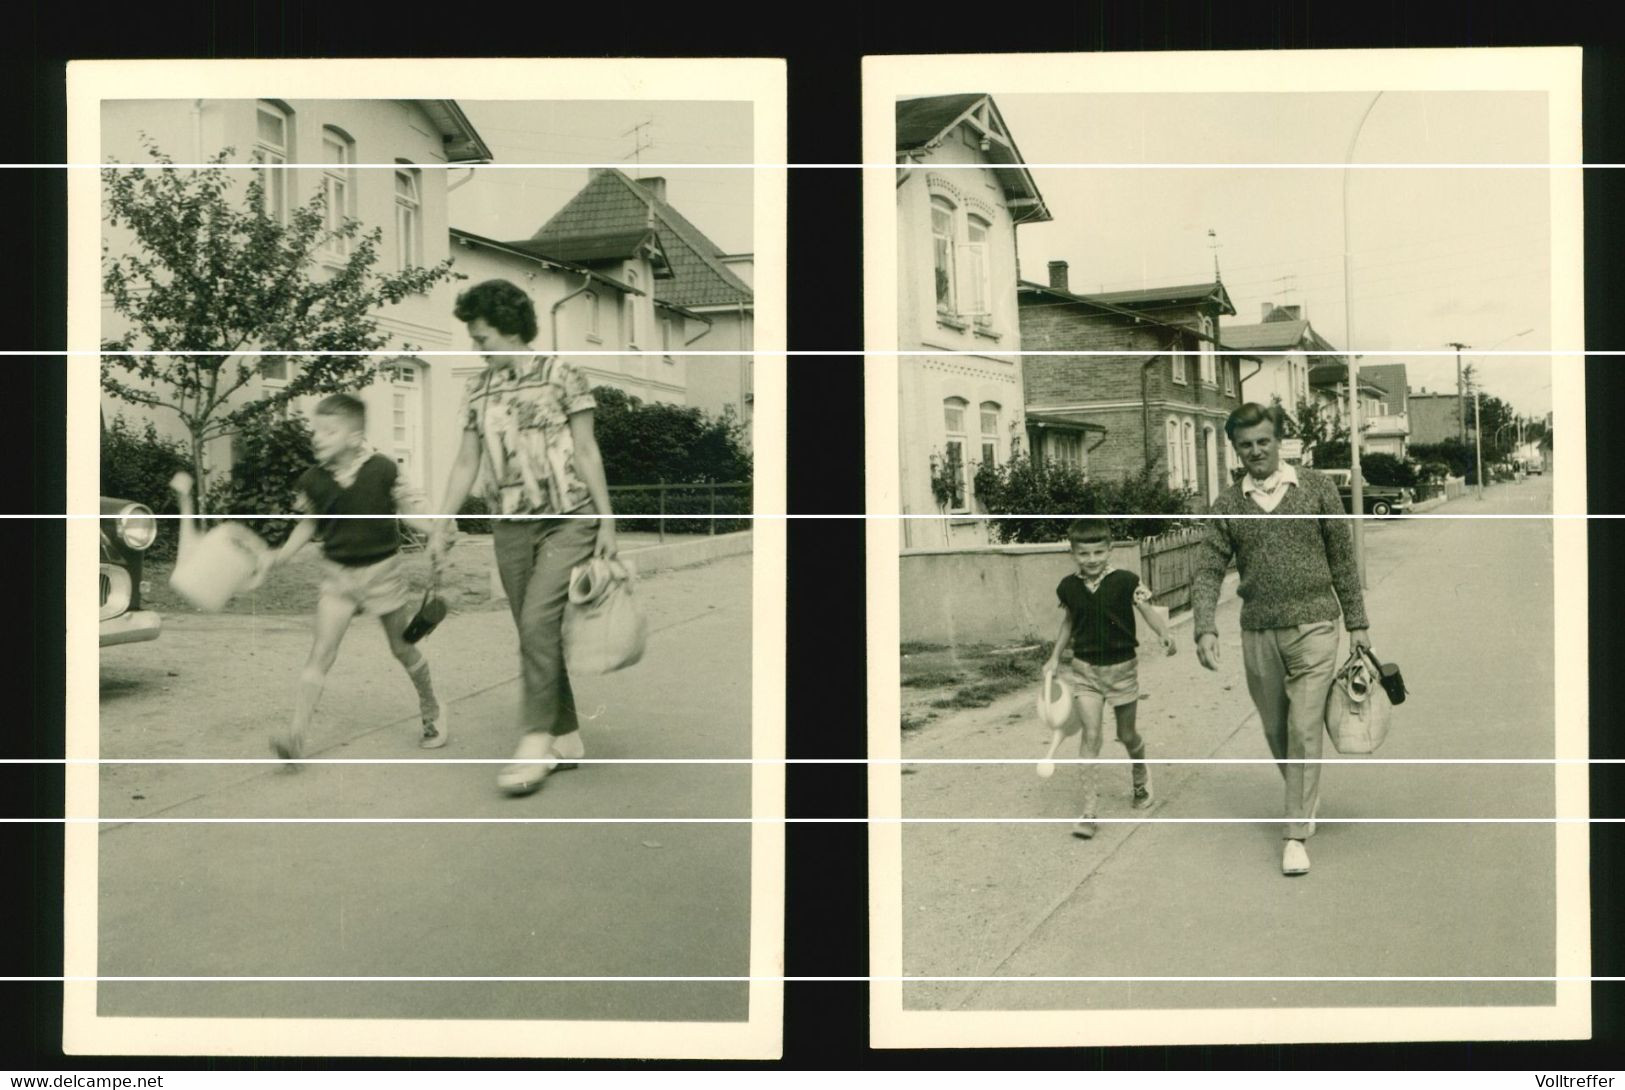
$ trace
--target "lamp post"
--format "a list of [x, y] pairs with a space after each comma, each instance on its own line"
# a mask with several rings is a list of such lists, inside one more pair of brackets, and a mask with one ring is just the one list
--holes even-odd
[[1365, 554], [1363, 544], [1363, 481], [1360, 457], [1360, 438], [1358, 408], [1358, 357], [1353, 353], [1351, 274], [1351, 252], [1349, 238], [1348, 190], [1350, 167], [1359, 137], [1368, 118], [1382, 94], [1380, 90], [1375, 94], [1362, 115], [1349, 144], [1342, 179], [1343, 260], [1345, 307], [1345, 342], [1349, 353], [1347, 361], [1350, 452], [1351, 513], [1353, 517], [1353, 547], [1362, 586], [1367, 585]]

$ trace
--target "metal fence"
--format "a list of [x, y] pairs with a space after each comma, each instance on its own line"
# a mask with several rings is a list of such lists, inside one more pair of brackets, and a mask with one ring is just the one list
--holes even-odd
[[646, 531], [652, 521], [662, 543], [668, 533], [702, 533], [711, 535], [749, 529], [750, 519], [731, 517], [751, 514], [753, 484], [749, 482], [708, 482], [685, 484], [663, 482], [651, 485], [621, 485], [609, 487], [613, 507], [618, 515], [652, 515], [657, 517], [628, 520], [621, 528], [628, 531]]

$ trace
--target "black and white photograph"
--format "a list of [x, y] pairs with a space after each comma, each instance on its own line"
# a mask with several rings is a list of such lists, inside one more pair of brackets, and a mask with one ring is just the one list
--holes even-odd
[[865, 66], [865, 160], [897, 164], [866, 179], [867, 424], [869, 477], [872, 1043], [879, 1048], [1574, 1038], [1589, 1033], [1585, 787], [1585, 730], [1585, 532], [1586, 506], [1578, 180], [1579, 138], [1577, 49], [1294, 55], [1261, 71], [1258, 56], [871, 58]]
[[783, 851], [782, 814], [784, 525], [752, 518], [783, 501], [783, 175], [738, 166], [783, 162], [783, 75], [778, 62], [432, 62], [415, 75], [381, 61], [312, 63], [90, 63], [70, 69], [70, 138], [100, 170], [80, 172], [72, 195], [72, 335], [86, 354], [70, 360], [71, 496], [98, 515], [70, 528], [69, 601], [87, 604], [89, 534], [99, 534], [98, 640], [70, 624], [69, 755], [99, 761], [70, 771], [68, 812], [96, 820], [69, 830], [69, 975], [102, 978], [67, 989], [65, 1049], [278, 1054], [772, 1058], [780, 1046]]

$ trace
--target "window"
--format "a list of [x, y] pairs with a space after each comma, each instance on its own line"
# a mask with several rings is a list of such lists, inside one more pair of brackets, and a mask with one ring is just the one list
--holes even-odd
[[1194, 423], [1187, 419], [1182, 426], [1183, 443], [1182, 448], [1182, 478], [1187, 486], [1194, 486], [1197, 480], [1196, 436]]
[[1066, 432], [1051, 431], [1046, 433], [1046, 447], [1049, 462], [1081, 472], [1086, 472], [1086, 460], [1082, 435]]
[[397, 271], [421, 264], [421, 236], [420, 232], [421, 200], [418, 170], [403, 169], [395, 171], [395, 231], [397, 247]]
[[943, 197], [931, 197], [931, 221], [932, 225], [936, 308], [939, 314], [952, 315], [956, 312], [956, 302], [954, 272], [954, 205]]
[[323, 158], [322, 191], [325, 201], [325, 236], [321, 247], [323, 255], [332, 258], [343, 258], [349, 252], [349, 240], [338, 236], [351, 211], [350, 204], [352, 190], [351, 177], [354, 160], [353, 142], [341, 132], [329, 127], [322, 130]]
[[264, 357], [259, 365], [262, 381], [267, 385], [279, 387], [284, 386], [288, 383], [292, 374], [292, 366], [288, 357]]
[[[290, 119], [287, 111], [273, 103], [261, 102], [257, 106], [256, 140], [252, 161], [274, 167], [286, 164], [290, 145]], [[263, 190], [265, 214], [279, 222], [287, 222], [287, 171], [280, 169], [263, 169], [255, 172]]]
[[946, 437], [945, 448], [946, 454], [945, 459], [953, 477], [957, 479], [960, 491], [959, 501], [952, 509], [956, 514], [970, 511], [971, 491], [971, 479], [969, 463], [965, 455], [967, 440], [965, 429], [965, 416], [968, 402], [958, 398], [949, 398], [944, 400], [944, 416]]
[[980, 407], [981, 455], [983, 464], [994, 465], [999, 464], [999, 422], [1000, 406], [993, 402], [983, 402]]
[[1227, 359], [1219, 361], [1224, 377], [1224, 393], [1233, 397], [1236, 393], [1236, 386], [1235, 382], [1236, 372], [1240, 364], [1240, 360]]
[[1187, 367], [1187, 356], [1175, 354], [1171, 359], [1172, 381], [1177, 384], [1188, 384]]
[[628, 270], [626, 276], [627, 285], [634, 290], [624, 296], [624, 310], [626, 333], [626, 343], [629, 348], [638, 348], [637, 312], [639, 296], [635, 294], [639, 278], [636, 270]]
[[601, 343], [600, 322], [600, 303], [599, 296], [594, 291], [588, 291], [584, 293], [587, 315], [586, 336], [589, 341], [596, 343]]
[[1181, 471], [1181, 447], [1178, 421], [1170, 417], [1166, 423], [1166, 433], [1168, 476], [1170, 488], [1182, 488], [1184, 483]]
[[661, 349], [664, 354], [664, 361], [668, 364], [672, 364], [671, 350], [673, 339], [673, 322], [669, 313], [664, 313], [659, 317]]
[[987, 326], [991, 320], [992, 298], [988, 238], [990, 226], [986, 221], [976, 216], [968, 216], [966, 222], [966, 244], [964, 248], [964, 274], [962, 281], [965, 299], [962, 312], [981, 326]]
[[1200, 322], [1202, 336], [1198, 344], [1200, 371], [1200, 381], [1207, 385], [1217, 385], [1216, 360], [1213, 346], [1214, 326], [1212, 320], [1204, 316]]

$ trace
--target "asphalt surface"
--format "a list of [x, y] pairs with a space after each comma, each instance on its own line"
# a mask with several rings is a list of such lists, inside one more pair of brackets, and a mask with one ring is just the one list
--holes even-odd
[[[1281, 788], [1272, 764], [1156, 765], [1157, 806], [1147, 814], [1130, 810], [1126, 765], [1103, 768], [1102, 816], [1273, 819], [1255, 823], [1104, 824], [1093, 842], [1073, 839], [1068, 824], [921, 824], [904, 826], [904, 973], [916, 976], [1549, 976], [1555, 972], [1554, 826], [1547, 824], [1337, 824], [1335, 818], [1550, 817], [1555, 810], [1552, 766], [1375, 765], [1353, 757], [1326, 767], [1311, 874], [1289, 880], [1279, 872]], [[1551, 520], [1412, 519], [1367, 523], [1368, 607], [1376, 651], [1401, 665], [1411, 690], [1380, 756], [1417, 758], [1554, 756]], [[1552, 1003], [1550, 983], [1012, 982], [910, 984], [904, 1002], [910, 1009], [1039, 1009], [1524, 1004]], [[1188, 623], [1176, 629], [1180, 653], [1173, 659], [1141, 657], [1140, 727], [1153, 758], [1268, 758], [1242, 673], [1237, 602], [1220, 607], [1222, 667], [1211, 674], [1197, 664]], [[1077, 791], [1072, 767], [1042, 782], [1028, 765], [914, 765], [904, 778], [904, 814], [913, 817], [1074, 817]], [[938, 723], [905, 744], [904, 757], [1038, 758], [1048, 738], [1024, 693]], [[1452, 502], [1433, 513], [1549, 514], [1551, 478], [1538, 477]], [[1108, 726], [1104, 757], [1124, 757]]]
[[[537, 796], [509, 800], [493, 787], [497, 765], [453, 764], [443, 758], [507, 758], [517, 737], [517, 643], [506, 607], [450, 617], [425, 644], [439, 692], [453, 712], [451, 745], [428, 755], [416, 748], [416, 697], [373, 623], [359, 619], [341, 651], [311, 735], [312, 757], [422, 758], [412, 765], [316, 765], [292, 771], [265, 765], [105, 766], [101, 794], [102, 817], [362, 818], [370, 824], [108, 824], [100, 836], [99, 972], [106, 976], [741, 976], [749, 974], [750, 825], [673, 823], [670, 818], [739, 818], [750, 816], [750, 765], [592, 765], [551, 777]], [[750, 757], [750, 556], [644, 578], [639, 591], [653, 630], [645, 660], [631, 669], [576, 685], [589, 757]], [[282, 724], [310, 637], [307, 618], [176, 617], [156, 643], [106, 649], [102, 673], [103, 757], [261, 757], [266, 734]], [[747, 984], [728, 982], [437, 982], [110, 982], [98, 988], [100, 1014], [157, 1016], [678, 1020], [739, 1021], [748, 1017]], [[389, 823], [403, 819], [473, 819], [496, 817], [639, 818], [638, 822], [549, 824]]]

